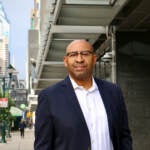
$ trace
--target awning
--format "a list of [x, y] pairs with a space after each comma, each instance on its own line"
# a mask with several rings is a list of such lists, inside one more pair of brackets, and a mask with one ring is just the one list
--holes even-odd
[[23, 115], [23, 111], [20, 109], [16, 107], [12, 106], [10, 109], [10, 114], [11, 112], [12, 116], [22, 116]]

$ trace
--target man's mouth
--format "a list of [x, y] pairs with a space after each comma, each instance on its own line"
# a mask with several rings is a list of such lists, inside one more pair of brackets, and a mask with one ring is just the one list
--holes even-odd
[[80, 71], [80, 70], [84, 70], [86, 68], [85, 64], [83, 67], [83, 65], [81, 66], [74, 66], [75, 70]]

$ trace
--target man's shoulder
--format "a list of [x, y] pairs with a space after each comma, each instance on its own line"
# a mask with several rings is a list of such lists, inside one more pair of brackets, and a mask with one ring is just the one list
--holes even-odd
[[94, 78], [96, 83], [97, 83], [97, 85], [102, 87], [105, 88], [109, 88], [107, 89], [111, 88], [115, 88], [115, 89], [120, 87], [115, 83], [110, 82], [112, 81], [106, 81], [108, 80]]
[[54, 84], [49, 86], [42, 90], [44, 92], [58, 90], [60, 88], [63, 82], [63, 81], [64, 80], [60, 81]]
[[45, 93], [43, 94], [50, 93], [54, 93], [59, 91], [63, 85], [64, 84], [64, 80], [62, 80], [58, 82], [45, 88], [42, 90], [41, 90], [39, 94], [43, 93], [41, 94]]

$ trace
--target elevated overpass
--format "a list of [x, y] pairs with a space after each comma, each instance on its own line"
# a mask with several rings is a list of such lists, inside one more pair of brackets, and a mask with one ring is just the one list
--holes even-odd
[[36, 66], [35, 70], [36, 78], [34, 85], [35, 94], [37, 93], [42, 89], [59, 81], [63, 79], [66, 75], [66, 71], [62, 62], [65, 51], [66, 45], [70, 42], [75, 39], [85, 39], [89, 41], [95, 48], [96, 53], [101, 56], [104, 55], [104, 51], [108, 48], [110, 52], [110, 49], [112, 34], [111, 32], [114, 32], [111, 27], [111, 23], [121, 10], [127, 3], [127, 0], [115, 0], [111, 1], [107, 0], [103, 1], [91, 0], [86, 1], [84, 0], [75, 1], [77, 0], [65, 0], [67, 1], [59, 0], [55, 0], [47, 1], [43, 0], [41, 4], [40, 35], [40, 48], [38, 53]]

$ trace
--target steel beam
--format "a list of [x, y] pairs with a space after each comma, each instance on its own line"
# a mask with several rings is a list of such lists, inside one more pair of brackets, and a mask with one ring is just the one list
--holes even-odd
[[106, 27], [104, 26], [76, 26], [60, 25], [53, 25], [52, 23], [50, 31], [52, 33], [83, 33], [87, 34], [89, 33], [93, 34], [94, 33], [98, 34], [98, 33], [102, 34], [106, 34]]

